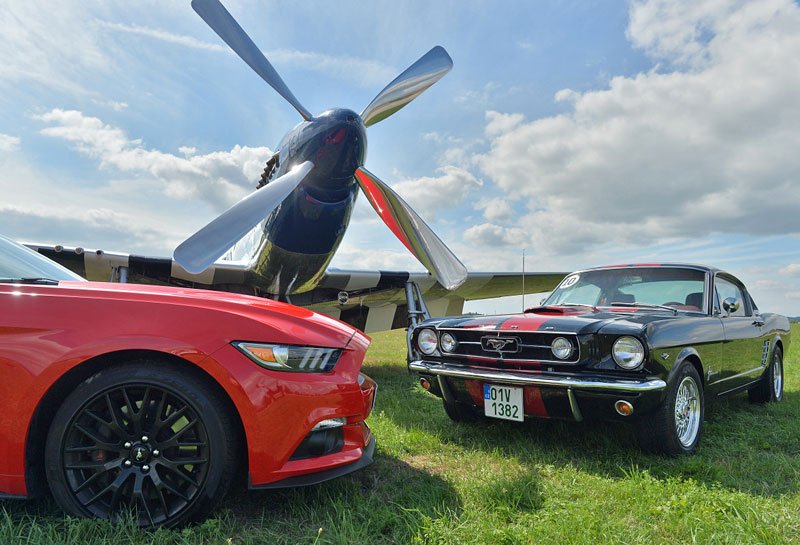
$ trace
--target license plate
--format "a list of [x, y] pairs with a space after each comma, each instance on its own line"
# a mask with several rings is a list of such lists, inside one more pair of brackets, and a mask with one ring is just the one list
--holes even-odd
[[523, 396], [523, 389], [519, 387], [511, 387], [488, 384], [484, 384], [484, 411], [486, 416], [494, 418], [518, 421], [523, 421], [524, 417]]

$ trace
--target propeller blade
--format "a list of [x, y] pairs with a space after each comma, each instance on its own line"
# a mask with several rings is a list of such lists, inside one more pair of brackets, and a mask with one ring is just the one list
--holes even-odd
[[238, 55], [267, 83], [272, 87], [298, 111], [306, 121], [314, 117], [302, 105], [289, 89], [272, 65], [221, 3], [217, 0], [192, 0], [191, 5], [195, 11], [229, 46]]
[[308, 161], [295, 167], [290, 171], [250, 194], [241, 200], [179, 245], [174, 252], [174, 259], [187, 271], [194, 274], [204, 271], [254, 227], [268, 216], [302, 181], [314, 166], [312, 162]]
[[436, 278], [442, 286], [449, 290], [455, 289], [465, 281], [467, 274], [467, 269], [446, 245], [437, 236], [405, 201], [387, 185], [363, 167], [359, 167], [355, 173], [357, 181], [375, 210], [384, 222], [395, 235]]
[[361, 117], [366, 127], [374, 124], [390, 116], [402, 108], [440, 79], [453, 67], [453, 61], [442, 46], [435, 46], [385, 87], [361, 113]]

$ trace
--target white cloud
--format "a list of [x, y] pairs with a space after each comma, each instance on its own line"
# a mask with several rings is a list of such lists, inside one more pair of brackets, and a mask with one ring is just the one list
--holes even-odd
[[0, 152], [8, 152], [17, 150], [19, 148], [20, 140], [21, 138], [1, 133], [0, 134]]
[[[161, 182], [165, 194], [173, 198], [205, 200], [217, 210], [222, 211], [254, 189], [254, 184], [271, 152], [267, 147], [245, 147], [237, 145], [230, 150], [183, 157], [144, 147], [142, 140], [129, 139], [123, 130], [103, 123], [99, 118], [85, 116], [82, 112], [55, 109], [35, 118], [54, 125], [41, 130], [42, 134], [71, 142], [80, 153], [99, 160], [101, 168], [112, 168], [122, 172], [127, 172], [150, 176]], [[182, 154], [191, 148], [181, 148]]]
[[796, 276], [800, 277], [800, 264], [796, 263], [792, 263], [780, 269], [779, 273], [786, 276]]
[[493, 198], [483, 198], [478, 200], [473, 207], [478, 210], [483, 210], [484, 216], [488, 221], [507, 221], [512, 219], [514, 215], [514, 212], [508, 199], [497, 197]]
[[433, 220], [440, 209], [452, 207], [460, 203], [472, 189], [482, 186], [482, 182], [474, 177], [470, 172], [462, 168], [454, 166], [444, 166], [437, 169], [438, 176], [420, 178], [398, 182], [391, 187], [427, 221]]
[[800, 55], [800, 7], [790, 0], [775, 0], [753, 3], [707, 1], [677, 3], [658, 0], [633, 4], [629, 34], [634, 43], [659, 60], [684, 68], [666, 73], [656, 71], [612, 79], [608, 89], [569, 95], [573, 101], [571, 112], [524, 123], [511, 116], [487, 115], [487, 131], [493, 138], [490, 151], [478, 159], [482, 171], [510, 195], [528, 200], [530, 211], [520, 221], [538, 252], [571, 253], [614, 240], [616, 245], [646, 245], [670, 237], [698, 237], [714, 233], [781, 234], [800, 232], [800, 153]]
[[[349, 56], [336, 56], [307, 51], [287, 49], [264, 50], [266, 57], [274, 64], [315, 71], [348, 81], [354, 81], [364, 86], [386, 84], [397, 75], [397, 71], [392, 67], [377, 61]], [[96, 20], [95, 23], [98, 27], [117, 32], [127, 33], [196, 49], [227, 53], [233, 52], [226, 44], [208, 42], [189, 36], [150, 27]]]
[[512, 246], [523, 247], [527, 239], [525, 231], [519, 228], [508, 228], [489, 223], [485, 223], [469, 227], [464, 233], [464, 240], [470, 243], [485, 247]]

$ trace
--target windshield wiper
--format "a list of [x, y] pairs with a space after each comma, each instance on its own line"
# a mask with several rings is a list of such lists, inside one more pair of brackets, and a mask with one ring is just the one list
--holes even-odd
[[51, 285], [58, 285], [60, 281], [52, 279], [41, 277], [25, 277], [23, 278], [0, 278], [0, 283], [30, 284]]
[[624, 302], [611, 302], [609, 306], [620, 307], [627, 307], [644, 308], [661, 309], [670, 311], [677, 315], [678, 309], [674, 307], [664, 305], [650, 304], [635, 302], [628, 303]]

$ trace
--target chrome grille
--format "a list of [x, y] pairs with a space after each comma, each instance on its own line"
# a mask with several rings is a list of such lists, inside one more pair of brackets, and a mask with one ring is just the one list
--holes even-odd
[[[494, 331], [451, 328], [443, 328], [438, 330], [440, 335], [445, 332], [450, 333], [457, 340], [457, 346], [453, 352], [444, 352], [446, 356], [492, 358], [500, 360], [517, 362], [524, 361], [531, 361], [561, 363], [565, 364], [576, 363], [580, 360], [580, 345], [576, 333], [544, 332]], [[556, 359], [551, 350], [551, 344], [556, 337], [563, 337], [573, 345], [573, 353], [569, 358], [562, 360]]]

